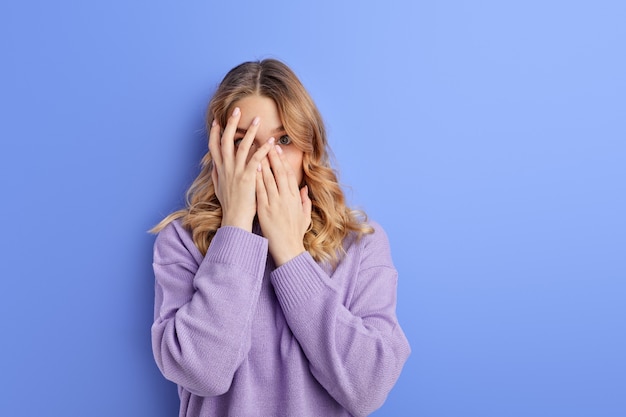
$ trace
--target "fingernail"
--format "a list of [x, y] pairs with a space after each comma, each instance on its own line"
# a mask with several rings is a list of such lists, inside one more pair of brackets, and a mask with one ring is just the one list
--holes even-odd
[[257, 171], [260, 172], [262, 171], [262, 166], [260, 162], [257, 167]]
[[212, 121], [212, 125], [210, 126], [214, 127], [217, 123], [215, 119]]
[[274, 136], [273, 138], [272, 136], [268, 141], [268, 143], [273, 144], [275, 140]]
[[259, 118], [258, 116], [254, 118], [252, 124], [253, 126], [257, 126], [258, 125], [260, 121], [260, 116]]
[[236, 106], [233, 112], [233, 116], [238, 116], [240, 112], [240, 109], [237, 107]]
[[275, 147], [278, 154], [282, 154], [283, 152], [282, 148], [278, 145], [275, 146]]

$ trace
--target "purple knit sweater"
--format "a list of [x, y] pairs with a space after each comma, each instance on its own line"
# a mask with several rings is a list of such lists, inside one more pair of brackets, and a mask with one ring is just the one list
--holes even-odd
[[176, 220], [160, 232], [154, 244], [154, 268], [156, 280], [155, 319], [152, 328], [152, 343], [155, 360], [164, 376], [177, 384], [181, 401], [180, 416], [297, 417], [365, 416], [381, 406], [395, 383], [410, 352], [410, 348], [395, 315], [397, 278], [385, 232], [376, 224], [372, 224], [376, 232], [360, 239], [348, 238], [345, 243], [347, 254], [335, 270], [315, 262], [307, 251], [276, 269], [268, 250], [268, 243], [256, 225], [253, 234], [232, 226], [218, 229], [205, 257], [196, 248], [188, 231]]

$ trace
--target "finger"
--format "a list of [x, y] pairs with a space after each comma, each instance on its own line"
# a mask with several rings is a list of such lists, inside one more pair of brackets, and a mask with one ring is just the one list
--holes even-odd
[[223, 163], [230, 166], [231, 161], [233, 161], [234, 157], [234, 137], [238, 124], [241, 114], [239, 107], [235, 107], [234, 111], [229, 118], [226, 126], [221, 136], [221, 149], [222, 153]]
[[217, 195], [218, 191], [218, 175], [216, 166], [213, 163], [211, 174], [211, 176], [214, 188], [214, 191]]
[[209, 150], [211, 157], [215, 164], [221, 166], [222, 162], [220, 141], [221, 141], [220, 128], [219, 124], [213, 119], [212, 125], [209, 136]]
[[254, 170], [261, 171], [261, 164], [262, 160], [266, 158], [267, 155], [274, 145], [275, 138], [271, 137], [265, 144], [257, 149], [248, 162], [246, 169], [250, 170]]
[[275, 150], [270, 152], [269, 155], [271, 165], [278, 187], [281, 192], [289, 192], [293, 195], [297, 194], [298, 186], [295, 175], [291, 166], [286, 158], [282, 149], [279, 145], [275, 145]]
[[311, 204], [311, 201], [309, 196], [308, 195], [308, 185], [306, 185], [299, 189], [302, 204], [304, 205], [308, 204], [306, 203]]
[[243, 166], [247, 160], [249, 151], [256, 136], [259, 127], [260, 121], [260, 117], [256, 116], [252, 121], [236, 151], [236, 161], [239, 166]]
[[256, 191], [257, 207], [259, 208], [263, 207], [267, 207], [268, 203], [268, 197], [263, 178], [263, 173], [259, 170], [256, 174]]
[[283, 192], [287, 189], [288, 183], [286, 177], [286, 173], [283, 161], [280, 156], [278, 152], [279, 147], [277, 144], [268, 154], [268, 158], [270, 165], [272, 171], [279, 190]]
[[311, 221], [312, 201], [309, 196], [308, 193], [308, 185], [306, 185], [300, 189], [300, 195], [302, 203], [304, 213], [308, 223], [307, 227], [310, 225]]
[[278, 190], [275, 178], [272, 172], [268, 158], [264, 158], [262, 162], [261, 161], [263, 181], [268, 195], [268, 200], [278, 197], [279, 190]]

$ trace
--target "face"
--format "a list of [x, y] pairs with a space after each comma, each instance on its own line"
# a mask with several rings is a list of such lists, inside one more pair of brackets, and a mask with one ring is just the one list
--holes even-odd
[[260, 117], [260, 122], [256, 137], [250, 151], [250, 156], [254, 153], [258, 147], [267, 142], [271, 137], [275, 137], [275, 143], [281, 147], [285, 158], [295, 173], [297, 178], [298, 184], [302, 184], [303, 174], [303, 152], [297, 148], [285, 131], [274, 100], [270, 98], [256, 95], [250, 95], [235, 102], [231, 108], [240, 107], [241, 115], [235, 137], [236, 146], [244, 136], [248, 128], [256, 116]]

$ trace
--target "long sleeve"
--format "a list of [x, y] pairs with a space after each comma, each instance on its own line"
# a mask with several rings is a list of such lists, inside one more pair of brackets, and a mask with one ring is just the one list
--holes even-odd
[[232, 382], [233, 376], [250, 348], [251, 323], [258, 299], [267, 259], [267, 240], [261, 237], [233, 227], [219, 228], [204, 258], [200, 255], [189, 234], [175, 221], [157, 235], [154, 247], [155, 299], [155, 317], [152, 329], [152, 343], [155, 360], [164, 376], [194, 394], [202, 396], [215, 396], [227, 392]]
[[345, 275], [354, 282], [350, 295], [339, 289], [345, 285], [334, 280], [305, 252], [273, 271], [271, 278], [280, 304], [290, 328], [300, 344], [308, 360], [311, 372], [332, 397], [355, 416], [365, 416], [381, 406], [396, 381], [410, 353], [409, 344], [397, 321], [395, 311], [396, 307], [397, 273], [392, 263], [387, 238], [382, 229], [375, 225], [375, 234], [364, 236], [361, 243], [354, 245], [357, 249], [350, 251], [337, 269], [337, 275]]

